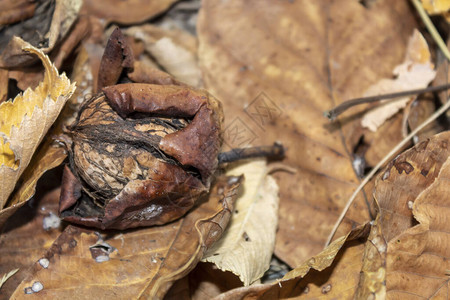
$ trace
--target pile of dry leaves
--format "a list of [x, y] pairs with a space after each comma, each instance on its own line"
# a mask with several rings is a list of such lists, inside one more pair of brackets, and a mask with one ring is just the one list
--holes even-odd
[[[438, 37], [449, 38], [449, 1], [403, 0], [329, 1], [145, 0], [0, 0], [0, 299], [18, 299], [274, 299], [295, 297], [301, 299], [448, 299], [450, 291], [450, 139], [447, 91], [429, 92], [350, 107], [332, 122], [322, 114], [349, 99], [425, 88], [449, 83], [448, 50]], [[327, 238], [347, 205], [349, 209], [328, 246]], [[352, 202], [347, 202], [356, 188], [363, 188]], [[430, 24], [421, 20], [433, 14]], [[249, 158], [257, 153], [267, 157]]]

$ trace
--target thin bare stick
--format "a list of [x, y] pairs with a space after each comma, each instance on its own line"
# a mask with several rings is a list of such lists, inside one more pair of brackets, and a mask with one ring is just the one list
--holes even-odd
[[442, 39], [440, 35], [426, 12], [423, 7], [419, 0], [411, 0], [423, 22], [432, 36], [434, 40], [447, 59], [450, 60], [450, 53], [445, 43]]
[[394, 155], [412, 138], [421, 130], [444, 113], [449, 109], [450, 105], [450, 101], [447, 101], [445, 105], [444, 105], [426, 120], [415, 129], [405, 138], [400, 142], [379, 162], [364, 179], [357, 188], [351, 196], [334, 226], [326, 242], [325, 247], [329, 245], [336, 232], [338, 228], [355, 199], [357, 195], [383, 165]]
[[402, 97], [430, 92], [435, 92], [450, 89], [450, 83], [442, 85], [420, 89], [411, 90], [400, 92], [373, 96], [358, 98], [350, 100], [344, 102], [332, 109], [324, 112], [324, 116], [325, 116], [331, 120], [333, 120], [339, 115], [348, 109], [354, 106], [361, 104], [374, 102], [382, 100]]

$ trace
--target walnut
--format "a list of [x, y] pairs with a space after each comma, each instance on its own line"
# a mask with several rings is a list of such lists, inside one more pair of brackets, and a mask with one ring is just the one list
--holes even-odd
[[65, 166], [60, 204], [60, 214], [66, 220], [76, 223], [103, 229], [110, 228], [121, 229], [162, 224], [175, 220], [185, 214], [195, 203], [198, 198], [209, 190], [211, 178], [217, 167], [217, 159], [222, 142], [221, 127], [223, 120], [222, 108], [220, 102], [206, 92], [185, 86], [126, 83], [107, 87], [98, 95], [86, 101], [82, 106], [75, 122], [68, 130], [72, 141], [68, 144], [69, 166]]

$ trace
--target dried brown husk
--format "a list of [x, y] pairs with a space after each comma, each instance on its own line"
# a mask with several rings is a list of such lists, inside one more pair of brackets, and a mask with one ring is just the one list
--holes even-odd
[[166, 223], [182, 216], [192, 207], [198, 197], [209, 189], [211, 177], [217, 167], [217, 156], [221, 143], [220, 129], [222, 120], [221, 107], [219, 102], [205, 92], [186, 87], [143, 84], [122, 84], [103, 88], [106, 95], [100, 94], [85, 102], [81, 108], [76, 122], [70, 129], [71, 140], [67, 141], [70, 154], [70, 167], [65, 168], [60, 206], [60, 212], [66, 220], [81, 224], [102, 228], [116, 228], [120, 229]]

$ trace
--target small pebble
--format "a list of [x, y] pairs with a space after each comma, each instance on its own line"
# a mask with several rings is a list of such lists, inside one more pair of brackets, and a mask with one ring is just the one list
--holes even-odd
[[44, 287], [43, 287], [42, 283], [41, 283], [37, 281], [38, 282], [34, 282], [31, 288], [33, 292], [37, 293], [37, 292], [41, 291]]
[[45, 258], [41, 258], [40, 260], [39, 258], [39, 263], [43, 268], [47, 269], [49, 265], [49, 260]]
[[408, 203], [408, 208], [411, 209], [413, 209], [413, 203], [414, 205], [413, 201], [408, 201], [407, 205]]
[[51, 212], [50, 213], [47, 217], [46, 216], [43, 220], [43, 229], [46, 230], [59, 228], [61, 221], [59, 217]]
[[110, 259], [110, 257], [105, 255], [100, 255], [95, 258], [96, 262], [100, 263], [102, 262], [109, 261]]

